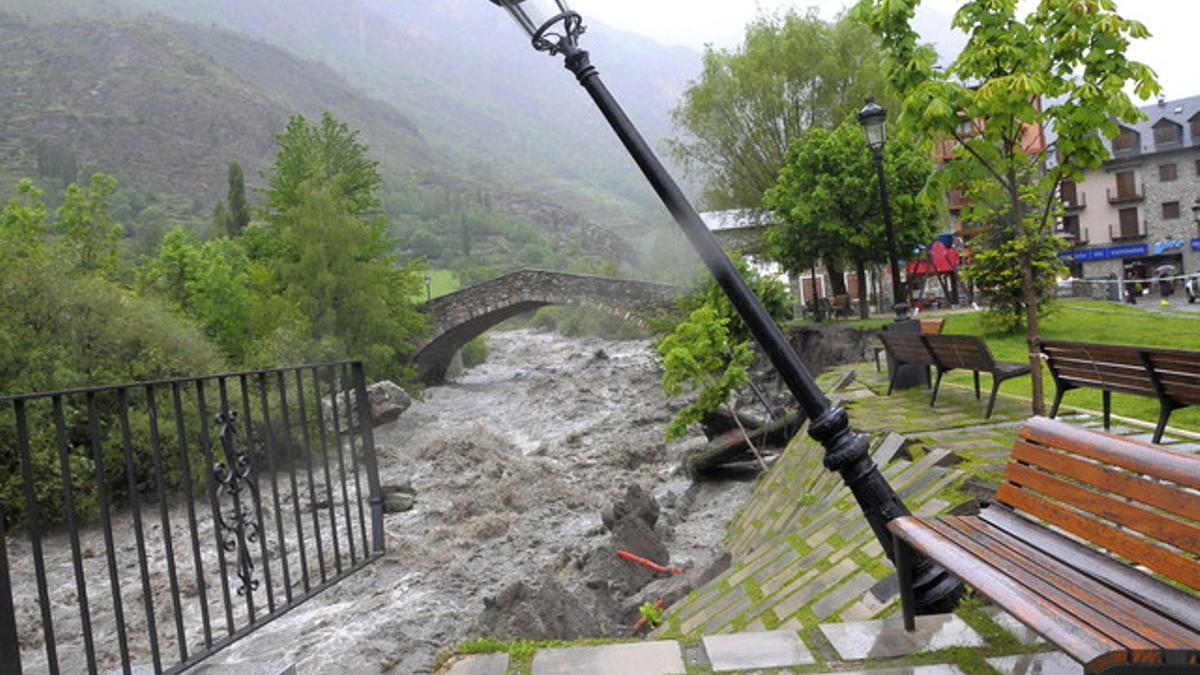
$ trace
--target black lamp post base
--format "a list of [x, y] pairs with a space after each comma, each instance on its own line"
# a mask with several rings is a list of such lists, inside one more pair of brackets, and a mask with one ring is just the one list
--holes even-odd
[[897, 322], [908, 320], [910, 317], [910, 307], [907, 303], [897, 302], [893, 307], [896, 317]]

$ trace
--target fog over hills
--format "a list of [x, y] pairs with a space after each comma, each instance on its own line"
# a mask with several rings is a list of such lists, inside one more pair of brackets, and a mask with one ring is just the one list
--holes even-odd
[[[281, 79], [280, 55], [240, 43], [223, 29], [262, 40], [302, 59], [315, 60], [365, 94], [391, 107], [392, 120], [371, 101], [329, 107], [353, 125], [360, 125], [376, 153], [401, 152], [399, 158], [382, 157], [384, 164], [423, 171], [444, 166], [448, 172], [522, 193], [541, 195], [610, 228], [641, 228], [666, 222], [662, 208], [586, 95], [556, 60], [534, 52], [506, 14], [484, 0], [442, 0], [433, 3], [410, 0], [204, 0], [10, 0], [13, 11], [39, 21], [82, 15], [112, 18], [154, 13], [193, 24], [180, 41], [231, 70], [260, 93], [308, 114], [312, 108], [327, 104], [320, 92], [325, 82], [313, 82], [311, 95], [304, 94], [303, 76], [293, 70]], [[700, 53], [664, 45], [592, 22], [585, 40], [605, 78], [652, 144], [658, 147], [672, 132], [669, 113], [689, 80], [700, 73]], [[401, 150], [375, 146], [384, 125], [397, 126], [387, 144], [406, 146]], [[351, 108], [371, 108], [370, 121], [355, 120]], [[402, 144], [398, 136], [412, 135]]]

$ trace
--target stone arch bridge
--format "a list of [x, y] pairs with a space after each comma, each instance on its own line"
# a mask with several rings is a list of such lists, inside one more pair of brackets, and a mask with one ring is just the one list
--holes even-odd
[[683, 292], [679, 288], [665, 284], [538, 270], [520, 270], [434, 299], [418, 308], [429, 316], [431, 327], [430, 337], [419, 346], [414, 360], [423, 383], [434, 384], [442, 382], [455, 354], [468, 342], [506, 319], [546, 306], [557, 305], [580, 306], [605, 312], [644, 327], [648, 326], [647, 320], [656, 314], [675, 310], [673, 302]]

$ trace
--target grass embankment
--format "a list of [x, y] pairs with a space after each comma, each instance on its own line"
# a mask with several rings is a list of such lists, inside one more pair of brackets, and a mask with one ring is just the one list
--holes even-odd
[[[436, 298], [450, 293], [459, 290], [461, 286], [454, 272], [450, 270], [428, 270], [420, 276], [429, 275], [431, 282], [429, 291], [432, 298]], [[425, 302], [428, 294], [423, 285], [418, 294], [414, 296], [413, 300], [419, 302]]]
[[[1058, 303], [1052, 313], [1041, 321], [1040, 331], [1043, 338], [1200, 350], [1200, 314], [1168, 313], [1097, 301], [1071, 300]], [[1000, 334], [986, 332], [979, 312], [946, 313], [945, 333], [983, 336], [997, 361], [1028, 362], [1025, 334]], [[1112, 407], [1113, 414], [1154, 422], [1158, 419], [1159, 406], [1157, 400], [1114, 393]], [[1100, 390], [1069, 391], [1064, 398], [1064, 406], [1099, 411], [1103, 408]], [[1170, 426], [1200, 433], [1200, 407], [1177, 410], [1171, 417]], [[1004, 383], [1000, 392], [1026, 398], [1030, 396], [1030, 378], [1018, 378]], [[971, 373], [954, 372], [947, 375], [945, 382], [971, 386]], [[1047, 409], [1053, 400], [1054, 385], [1044, 365]], [[983, 376], [984, 396], [990, 387], [988, 377]]]

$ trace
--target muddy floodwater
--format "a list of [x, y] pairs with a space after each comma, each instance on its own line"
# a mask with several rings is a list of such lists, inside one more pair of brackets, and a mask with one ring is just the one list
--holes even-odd
[[[534, 584], [607, 538], [600, 513], [635, 484], [657, 497], [665, 524], [663, 542], [671, 552], [671, 564], [698, 571], [718, 557], [725, 524], [747, 497], [753, 484], [743, 481], [691, 483], [680, 467], [685, 452], [705, 442], [699, 434], [670, 443], [663, 440], [664, 429], [678, 404], [667, 400], [659, 386], [659, 369], [649, 342], [574, 338], [523, 330], [491, 334], [489, 360], [442, 386], [431, 388], [396, 421], [374, 429], [383, 489], [410, 484], [416, 498], [412, 510], [385, 515], [386, 553], [384, 557], [211, 659], [215, 662], [295, 663], [299, 673], [428, 673], [442, 650], [480, 635], [479, 620], [487, 600], [519, 580]], [[47, 541], [47, 562], [52, 578], [70, 579], [70, 546], [65, 536]], [[22, 636], [27, 671], [44, 670], [45, 656], [28, 630]], [[26, 571], [13, 570], [17, 597], [33, 597], [37, 590]], [[94, 625], [98, 648], [115, 650], [114, 625]], [[80, 635], [60, 635], [60, 651], [79, 650]], [[69, 591], [52, 598], [66, 608], [73, 601]], [[101, 545], [98, 533], [85, 533], [84, 541]], [[143, 664], [149, 660], [135, 645], [135, 654]], [[132, 539], [124, 527], [116, 536]]]

